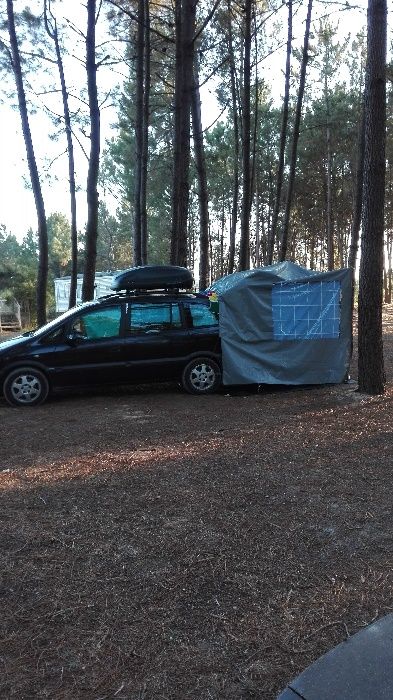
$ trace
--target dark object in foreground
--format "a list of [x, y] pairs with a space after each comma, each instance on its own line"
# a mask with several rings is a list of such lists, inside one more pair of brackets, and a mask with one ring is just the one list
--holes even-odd
[[290, 683], [277, 700], [354, 700], [391, 700], [393, 696], [393, 614], [389, 614], [356, 634], [321, 657]]

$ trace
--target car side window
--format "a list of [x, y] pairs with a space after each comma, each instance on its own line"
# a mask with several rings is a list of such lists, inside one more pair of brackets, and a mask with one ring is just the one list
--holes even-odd
[[54, 344], [60, 340], [64, 333], [65, 328], [64, 323], [63, 325], [44, 336], [40, 341], [40, 344], [48, 345], [53, 343]]
[[128, 332], [132, 334], [141, 334], [159, 332], [167, 330], [182, 328], [182, 323], [180, 313], [179, 305], [175, 303], [155, 304], [142, 304], [134, 303], [130, 305]]
[[110, 338], [114, 338], [120, 336], [121, 310], [121, 305], [97, 310], [82, 314], [74, 319], [71, 326], [71, 334], [75, 334], [80, 337], [87, 340]]
[[218, 326], [218, 321], [217, 317], [208, 305], [196, 303], [197, 304], [190, 304], [189, 307], [192, 325], [193, 328], [213, 326]]

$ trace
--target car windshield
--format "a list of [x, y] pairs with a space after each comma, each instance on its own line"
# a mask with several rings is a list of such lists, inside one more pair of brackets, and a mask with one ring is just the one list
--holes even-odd
[[41, 335], [54, 328], [59, 324], [60, 324], [69, 317], [75, 314], [75, 312], [81, 310], [90, 306], [91, 302], [87, 302], [68, 310], [51, 321], [44, 325], [27, 333], [33, 336]]

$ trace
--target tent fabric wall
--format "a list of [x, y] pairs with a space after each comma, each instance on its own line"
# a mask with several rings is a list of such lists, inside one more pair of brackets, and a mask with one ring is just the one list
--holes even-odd
[[340, 383], [347, 377], [351, 348], [351, 306], [352, 270], [346, 269], [323, 273], [312, 271], [289, 262], [285, 262], [270, 266], [232, 274], [217, 281], [210, 288], [218, 295], [223, 364], [223, 381], [224, 385], [239, 384], [305, 384]]

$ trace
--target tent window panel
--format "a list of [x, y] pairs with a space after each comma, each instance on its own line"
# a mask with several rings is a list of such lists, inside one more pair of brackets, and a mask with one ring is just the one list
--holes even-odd
[[272, 289], [272, 304], [274, 339], [279, 340], [297, 340], [338, 338], [340, 334], [341, 288], [340, 282], [336, 280], [325, 282], [289, 283], [285, 282], [274, 285]]

